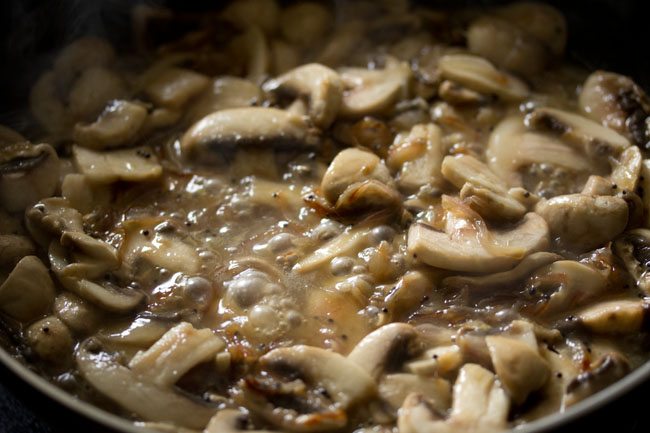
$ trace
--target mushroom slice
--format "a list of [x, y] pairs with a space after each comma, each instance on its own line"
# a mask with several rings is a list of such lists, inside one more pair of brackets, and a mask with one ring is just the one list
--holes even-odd
[[527, 213], [516, 226], [504, 229], [487, 230], [483, 221], [477, 215], [474, 221], [464, 217], [456, 218], [448, 212], [446, 232], [441, 232], [426, 224], [416, 223], [409, 228], [407, 245], [409, 253], [422, 262], [438, 268], [460, 271], [485, 273], [502, 271], [512, 268], [527, 255], [546, 248], [549, 244], [548, 227], [545, 221], [536, 213]]
[[590, 366], [588, 371], [582, 373], [575, 377], [568, 385], [566, 391], [565, 405], [569, 406], [605, 388], [628, 374], [631, 368], [627, 359], [619, 353], [613, 352], [602, 356]]
[[83, 232], [83, 216], [76, 209], [72, 208], [66, 199], [58, 197], [52, 197], [43, 200], [26, 211], [25, 217], [26, 226], [32, 237], [38, 244], [45, 248], [49, 246], [51, 240], [54, 239], [58, 240], [64, 231], [74, 232]]
[[393, 409], [398, 410], [402, 405], [409, 394], [416, 393], [423, 396], [438, 412], [442, 413], [450, 408], [451, 396], [451, 386], [449, 381], [438, 377], [424, 378], [414, 374], [404, 373], [385, 374], [379, 385], [379, 396], [390, 405]]
[[209, 79], [203, 75], [188, 69], [172, 67], [161, 71], [149, 80], [144, 90], [145, 94], [157, 105], [173, 109], [180, 109], [191, 99], [203, 91], [209, 84]]
[[108, 272], [119, 268], [119, 260], [117, 254], [117, 250], [111, 245], [106, 242], [94, 238], [81, 232], [69, 232], [65, 231], [62, 235], [60, 239], [61, 246], [67, 249], [70, 258], [72, 262], [63, 268], [59, 275], [63, 277], [82, 278], [93, 279], [102, 277]]
[[414, 327], [405, 323], [392, 323], [381, 327], [366, 336], [359, 342], [348, 356], [347, 359], [358, 365], [377, 381], [385, 372], [399, 371], [404, 360], [418, 354], [419, 348], [417, 344], [417, 333]]
[[646, 229], [636, 229], [627, 232], [614, 241], [613, 246], [613, 251], [623, 262], [626, 269], [634, 279], [639, 289], [646, 295], [650, 295], [650, 275], [647, 271], [650, 260], [648, 253], [650, 250], [650, 230]]
[[52, 270], [55, 274], [62, 285], [82, 298], [106, 310], [118, 313], [122, 313], [130, 311], [136, 307], [141, 302], [144, 297], [144, 293], [128, 289], [123, 289], [114, 284], [109, 281], [94, 282], [84, 278], [84, 272], [80, 272], [78, 275], [68, 269], [71, 265], [75, 270], [85, 270], [73, 262], [71, 264], [71, 259], [66, 250], [59, 242], [53, 241], [50, 245], [48, 253]]
[[0, 311], [22, 322], [28, 322], [41, 316], [50, 309], [54, 301], [55, 289], [48, 270], [37, 256], [26, 256], [19, 261], [6, 279], [0, 286]]
[[650, 145], [650, 124], [647, 119], [650, 115], [650, 100], [642, 89], [628, 77], [607, 71], [596, 71], [589, 76], [583, 86], [579, 98], [580, 110], [590, 118], [615, 131], [625, 136], [632, 142], [642, 148], [648, 149]]
[[309, 115], [315, 125], [323, 129], [328, 128], [337, 117], [343, 94], [343, 82], [337, 72], [325, 66], [315, 63], [301, 66], [265, 83], [263, 89], [268, 92], [288, 93], [293, 96], [303, 96], [308, 98], [309, 108]]
[[419, 124], [412, 127], [407, 137], [402, 140], [398, 140], [389, 148], [387, 161], [391, 168], [399, 170], [397, 177], [397, 183], [400, 189], [409, 192], [417, 192], [422, 186], [430, 184], [435, 185], [441, 182], [441, 176], [440, 172], [443, 154], [441, 131], [437, 125], [431, 124]]
[[505, 19], [495, 16], [483, 15], [471, 23], [467, 31], [467, 44], [470, 51], [484, 57], [500, 67], [528, 78], [532, 77], [542, 71], [549, 61], [549, 51], [539, 39]]
[[401, 196], [394, 188], [390, 187], [379, 181], [373, 179], [355, 183], [346, 188], [336, 201], [335, 207], [335, 211], [340, 214], [350, 214], [359, 215], [367, 212], [384, 210], [385, 209], [393, 211], [401, 208], [402, 200]]
[[59, 177], [59, 160], [55, 151], [50, 145], [44, 144], [33, 145], [27, 142], [17, 142], [12, 144], [0, 146], [0, 205], [10, 212], [22, 211], [28, 206], [45, 197], [51, 196], [56, 189]]
[[0, 269], [5, 268], [13, 268], [23, 257], [35, 254], [35, 247], [31, 240], [27, 236], [8, 234], [0, 234]]
[[138, 135], [147, 117], [147, 110], [143, 105], [123, 100], [118, 100], [110, 103], [96, 121], [90, 124], [78, 123], [74, 126], [73, 138], [78, 145], [92, 149], [100, 150], [124, 146], [132, 143]]
[[446, 156], [442, 162], [441, 171], [444, 177], [460, 190], [460, 197], [467, 202], [470, 207], [484, 217], [499, 220], [518, 220], [527, 212], [526, 207], [509, 194], [507, 184], [490, 170], [487, 165], [470, 155]]
[[557, 109], [544, 107], [536, 109], [525, 117], [525, 122], [528, 127], [533, 130], [556, 135], [566, 142], [576, 147], [591, 157], [595, 159], [611, 156], [617, 156], [630, 145], [628, 140], [616, 132], [580, 115]]
[[166, 269], [171, 272], [181, 272], [187, 275], [195, 274], [199, 270], [200, 262], [196, 248], [183, 241], [179, 235], [172, 232], [167, 232], [163, 230], [156, 230], [156, 225], [163, 223], [159, 219], [145, 220], [128, 220], [123, 222], [125, 233], [124, 240], [120, 249], [120, 255], [124, 263], [134, 272], [145, 262], [151, 265]]
[[522, 117], [518, 115], [513, 115], [500, 122], [490, 136], [486, 153], [488, 167], [511, 187], [519, 187], [523, 185], [521, 169], [526, 166], [538, 163], [564, 168], [573, 172], [588, 172], [593, 171], [592, 163], [586, 157], [583, 152], [563, 144], [557, 140], [545, 134], [528, 131], [525, 126]]
[[535, 2], [522, 2], [510, 4], [495, 11], [497, 15], [507, 20], [528, 34], [533, 36], [541, 42], [556, 56], [562, 56], [567, 40], [567, 25], [566, 20], [563, 14], [555, 8], [547, 4]]
[[75, 164], [81, 173], [91, 182], [105, 184], [119, 181], [136, 182], [157, 180], [162, 174], [162, 168], [151, 148], [147, 147], [100, 152], [78, 146], [73, 146], [73, 156]]
[[458, 289], [467, 288], [478, 291], [512, 290], [535, 270], [551, 263], [562, 259], [561, 255], [547, 252], [537, 252], [531, 254], [525, 258], [511, 270], [506, 271], [483, 276], [453, 276], [443, 279], [442, 284], [445, 287], [450, 287]]
[[143, 380], [157, 385], [163, 388], [167, 388], [173, 385], [186, 373], [195, 366], [211, 359], [219, 352], [225, 348], [225, 343], [209, 329], [195, 329], [191, 324], [183, 322], [170, 329], [152, 346], [148, 350], [139, 352], [129, 361], [129, 368]]
[[248, 414], [235, 409], [223, 409], [213, 416], [207, 426], [202, 432], [204, 433], [275, 433], [273, 431], [265, 430], [252, 430], [248, 428], [250, 422]]
[[244, 55], [243, 61], [246, 72], [246, 78], [255, 83], [260, 84], [268, 74], [271, 62], [271, 54], [267, 42], [266, 36], [258, 26], [250, 26], [241, 34], [232, 40], [231, 49], [232, 53], [239, 56]]
[[203, 429], [217, 410], [178, 394], [173, 389], [161, 387], [142, 379], [138, 375], [119, 363], [107, 353], [102, 351], [95, 340], [88, 340], [81, 344], [76, 353], [77, 366], [82, 376], [89, 384], [118, 405], [148, 421], [164, 421], [171, 422], [177, 425], [195, 429]]
[[350, 185], [368, 180], [375, 180], [392, 187], [392, 180], [390, 173], [382, 160], [378, 156], [371, 152], [365, 150], [354, 148], [349, 148], [343, 150], [337, 154], [330, 164], [322, 179], [320, 187], [323, 195], [330, 203], [336, 203], [340, 196]]
[[[259, 359], [260, 368], [266, 373], [258, 378], [248, 378], [242, 385], [242, 393], [234, 398], [240, 403], [275, 426], [288, 430], [301, 432], [339, 429], [346, 425], [348, 419], [345, 411], [351, 407], [376, 395], [377, 389], [374, 381], [361, 367], [337, 353], [311, 346], [296, 345], [291, 347], [274, 349]], [[316, 390], [321, 389], [326, 391], [318, 393], [306, 390], [306, 385]], [[287, 376], [294, 381], [288, 381], [282, 376]]]
[[66, 325], [59, 319], [53, 316], [49, 316], [30, 325], [25, 332], [25, 341], [31, 348], [38, 357], [52, 365], [59, 367], [64, 366], [69, 362], [74, 345], [72, 335]]
[[370, 230], [366, 228], [358, 228], [348, 230], [334, 238], [321, 247], [305, 257], [293, 267], [293, 272], [303, 273], [312, 271], [320, 268], [331, 261], [333, 258], [341, 256], [349, 256], [358, 252], [371, 245], [372, 239]]
[[621, 335], [629, 335], [637, 333], [643, 330], [647, 326], [650, 315], [650, 304], [643, 300], [617, 300], [602, 302], [586, 308], [577, 313], [577, 317], [582, 325], [590, 331], [598, 334]]
[[561, 247], [580, 253], [594, 249], [617, 237], [625, 228], [628, 222], [628, 205], [622, 198], [611, 196], [591, 196], [583, 194], [569, 194], [555, 197], [537, 204], [535, 211], [547, 222], [552, 238], [556, 240]]
[[524, 403], [530, 393], [541, 388], [549, 378], [551, 373], [549, 365], [540, 355], [536, 347], [534, 349], [524, 342], [515, 339], [502, 336], [488, 336], [485, 340], [488, 347], [496, 374], [514, 403], [518, 405]]
[[643, 161], [643, 157], [638, 146], [630, 146], [621, 153], [618, 159], [613, 159], [612, 162], [613, 167], [610, 175], [611, 181], [619, 189], [622, 191], [626, 191], [633, 192], [637, 190], [637, 184], [639, 180], [642, 168]]
[[445, 420], [442, 414], [435, 410], [434, 406], [419, 394], [410, 394], [404, 402], [399, 412], [398, 425], [400, 433], [448, 433], [466, 431], [494, 432], [503, 430], [506, 426], [508, 413], [510, 405], [507, 395], [501, 387], [494, 374], [478, 365], [469, 363], [463, 366], [453, 387], [453, 400], [452, 407], [449, 417]]
[[213, 82], [210, 91], [204, 92], [189, 108], [188, 117], [193, 123], [208, 115], [217, 111], [226, 109], [246, 107], [255, 105], [261, 102], [263, 98], [262, 92], [259, 86], [248, 80], [236, 77], [227, 77], [216, 78]]
[[[603, 293], [607, 287], [607, 279], [595, 268], [586, 264], [569, 260], [560, 260], [541, 268], [530, 277], [529, 283], [530, 293], [538, 293], [546, 301], [541, 304], [539, 315], [551, 315], [569, 310], [582, 303]], [[553, 291], [550, 296], [546, 293], [549, 289]]]
[[361, 366], [337, 353], [316, 347], [301, 345], [297, 345], [287, 348], [281, 348], [275, 349], [262, 356], [259, 361], [262, 368], [267, 370], [288, 369], [292, 370], [309, 382], [318, 384], [326, 389], [333, 400], [339, 404], [345, 409], [370, 397], [376, 392], [376, 387], [370, 375]]
[[383, 70], [373, 70], [358, 68], [343, 68], [339, 70], [345, 87], [340, 112], [341, 116], [356, 118], [367, 115], [382, 114], [390, 110], [398, 100], [403, 99], [407, 96], [409, 83], [411, 78], [411, 70], [408, 64], [394, 61], [389, 63]]
[[455, 81], [469, 88], [482, 93], [490, 94], [494, 94], [507, 101], [520, 101], [528, 96], [528, 87], [521, 81], [515, 77], [497, 69], [488, 61], [478, 56], [463, 54], [449, 54], [441, 57], [438, 64], [438, 69], [441, 76], [448, 79]]
[[236, 108], [218, 111], [205, 117], [193, 125], [183, 136], [180, 143], [182, 152], [188, 156], [203, 159], [211, 152], [219, 153], [228, 148], [247, 146], [256, 146], [278, 148], [309, 148], [314, 146], [317, 142], [316, 136], [302, 117], [283, 110], [273, 108], [249, 107], [247, 108]]

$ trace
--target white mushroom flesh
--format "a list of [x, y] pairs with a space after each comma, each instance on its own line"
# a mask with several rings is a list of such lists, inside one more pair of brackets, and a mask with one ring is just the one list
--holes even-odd
[[312, 1], [240, 0], [197, 13], [139, 4], [133, 14], [135, 57], [94, 36], [71, 41], [35, 78], [27, 103], [31, 113], [14, 110], [0, 130], [0, 340], [8, 352], [65, 390], [150, 429], [182, 433], [251, 432], [472, 433], [512, 430], [568, 407], [615, 382], [650, 359], [648, 346], [650, 279], [650, 99], [631, 77], [562, 62], [569, 32], [566, 19], [552, 6], [527, 1], [489, 8], [436, 9], [407, 0]]

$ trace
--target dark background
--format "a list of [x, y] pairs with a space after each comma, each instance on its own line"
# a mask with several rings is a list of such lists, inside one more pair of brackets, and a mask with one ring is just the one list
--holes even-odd
[[[108, 37], [116, 46], [129, 47], [129, 10], [137, 1], [121, 0], [92, 1], [88, 0], [0, 0], [0, 123], [20, 129], [20, 121], [29, 89], [42, 69], [48, 65], [59, 48], [82, 34], [94, 34]], [[646, 4], [645, 0], [563, 0], [548, 1], [564, 12], [569, 22], [569, 57], [591, 69], [609, 69], [629, 75], [646, 89], [650, 89], [650, 53]], [[0, 366], [0, 433], [66, 433], [89, 432], [104, 433], [108, 431], [95, 425], [36, 392], [18, 379], [4, 367]], [[559, 432], [612, 431], [619, 433], [650, 433], [650, 382], [639, 387], [629, 394], [579, 421], [562, 428]], [[227, 3], [219, 0], [203, 1], [151, 1], [147, 2], [169, 4], [176, 8], [198, 10]], [[464, 4], [490, 5], [504, 3], [500, 1], [441, 0], [420, 3], [445, 6], [458, 6]]]

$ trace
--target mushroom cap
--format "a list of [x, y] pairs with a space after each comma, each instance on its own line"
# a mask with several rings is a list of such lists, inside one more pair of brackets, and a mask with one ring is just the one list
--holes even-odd
[[227, 148], [246, 146], [278, 147], [282, 148], [291, 147], [311, 147], [316, 143], [315, 136], [308, 126], [303, 117], [286, 111], [274, 108], [252, 107], [235, 108], [218, 111], [207, 116], [195, 123], [182, 137], [180, 143], [182, 153], [190, 157], [205, 156], [206, 152], [220, 152]]
[[[504, 271], [513, 267], [526, 256], [531, 253], [542, 250], [549, 245], [549, 231], [548, 226], [542, 217], [534, 213], [527, 213], [519, 224], [511, 228], [490, 231], [492, 238], [486, 242], [493, 242], [493, 249], [485, 245], [477, 238], [476, 230], [472, 230], [449, 234], [436, 230], [432, 227], [422, 223], [416, 223], [411, 226], [408, 233], [408, 252], [419, 260], [431, 266], [449, 270], [484, 273]], [[500, 247], [507, 247], [507, 251], [499, 251]]]

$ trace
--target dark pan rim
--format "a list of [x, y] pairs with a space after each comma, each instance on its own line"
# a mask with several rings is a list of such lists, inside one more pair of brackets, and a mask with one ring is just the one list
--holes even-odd
[[[71, 410], [103, 426], [125, 433], [155, 433], [150, 430], [75, 397], [46, 380], [45, 378], [30, 370], [26, 366], [6, 352], [4, 348], [0, 347], [0, 362], [18, 377], [41, 393]], [[576, 404], [565, 411], [546, 416], [540, 419], [511, 429], [510, 433], [537, 433], [546, 432], [583, 417], [629, 392], [638, 386], [650, 379], [650, 360], [620, 380], [601, 391]]]

